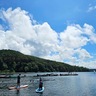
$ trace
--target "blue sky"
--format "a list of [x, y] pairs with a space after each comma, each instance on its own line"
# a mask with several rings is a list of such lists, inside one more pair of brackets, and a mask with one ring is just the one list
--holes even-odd
[[[73, 0], [0, 0], [0, 42], [4, 42], [0, 44], [0, 49], [12, 49], [17, 50], [25, 54], [27, 54], [37, 56], [42, 58], [54, 60], [68, 63], [72, 65], [82, 66], [90, 68], [96, 68], [96, 24], [95, 20], [96, 16], [96, 0], [74, 0], [74, 3]], [[13, 42], [8, 42], [8, 40], [10, 40]]]
[[71, 23], [73, 23], [80, 24], [81, 26], [85, 23], [87, 23], [95, 26], [96, 25], [94, 21], [95, 16], [96, 17], [94, 13], [95, 13], [95, 9], [91, 12], [87, 12], [89, 7], [95, 6], [96, 0], [84, 0], [86, 1], [82, 0], [75, 0], [73, 3], [73, 0], [29, 0], [31, 1], [25, 0], [1, 0], [0, 3], [0, 7], [2, 8], [9, 9], [7, 8], [12, 7], [14, 9], [18, 7], [19, 7], [24, 10], [28, 11], [32, 16], [33, 14], [33, 18], [39, 22], [39, 23], [48, 22], [52, 28], [53, 29], [59, 32], [63, 31], [66, 26]]

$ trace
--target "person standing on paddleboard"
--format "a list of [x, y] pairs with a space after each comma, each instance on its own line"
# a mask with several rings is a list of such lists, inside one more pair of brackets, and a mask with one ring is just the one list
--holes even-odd
[[39, 90], [42, 90], [43, 84], [42, 79], [40, 77], [39, 84]]
[[20, 75], [21, 75], [20, 73], [17, 77], [17, 87], [20, 87]]

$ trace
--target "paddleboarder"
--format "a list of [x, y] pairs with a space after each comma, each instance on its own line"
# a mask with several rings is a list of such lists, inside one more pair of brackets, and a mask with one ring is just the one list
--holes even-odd
[[20, 87], [20, 75], [21, 75], [20, 73], [17, 77], [17, 87]]
[[39, 90], [42, 90], [43, 84], [42, 79], [40, 77], [39, 84]]

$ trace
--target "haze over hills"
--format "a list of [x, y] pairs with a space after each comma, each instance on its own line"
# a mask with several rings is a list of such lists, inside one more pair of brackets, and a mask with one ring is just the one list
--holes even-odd
[[80, 72], [85, 71], [89, 71], [89, 69], [87, 68], [75, 66], [72, 66], [68, 64], [54, 61], [48, 60], [47, 60], [33, 56], [27, 55], [25, 55], [17, 51], [11, 50], [0, 50], [0, 71], [4, 71], [7, 72], [5, 71], [12, 72], [72, 72], [76, 71], [75, 72], [79, 71]]

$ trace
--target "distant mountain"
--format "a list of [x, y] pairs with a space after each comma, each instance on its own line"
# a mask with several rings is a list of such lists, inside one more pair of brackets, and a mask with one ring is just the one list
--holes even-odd
[[0, 71], [3, 72], [1, 71], [6, 72], [6, 71], [11, 72], [72, 72], [76, 71], [75, 72], [79, 71], [80, 72], [85, 71], [89, 71], [89, 69], [87, 68], [75, 66], [72, 66], [68, 64], [54, 61], [43, 59], [37, 57], [26, 55], [23, 54], [17, 51], [11, 50], [0, 50]]

